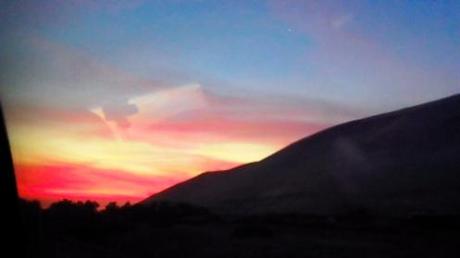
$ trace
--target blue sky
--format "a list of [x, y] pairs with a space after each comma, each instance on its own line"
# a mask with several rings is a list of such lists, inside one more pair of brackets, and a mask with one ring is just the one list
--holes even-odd
[[384, 111], [457, 93], [460, 89], [457, 71], [460, 66], [460, 17], [460, 4], [456, 1], [426, 1], [139, 1], [122, 1], [115, 4], [110, 1], [45, 1], [39, 5], [27, 0], [24, 5], [8, 3], [3, 15], [6, 20], [3, 30], [9, 35], [20, 32], [24, 35], [38, 37], [79, 50], [100, 61], [149, 79], [157, 79], [165, 74], [172, 74], [166, 80], [175, 83], [197, 82], [208, 88], [235, 93], [282, 95], [328, 100], [362, 108], [368, 107], [372, 112]]

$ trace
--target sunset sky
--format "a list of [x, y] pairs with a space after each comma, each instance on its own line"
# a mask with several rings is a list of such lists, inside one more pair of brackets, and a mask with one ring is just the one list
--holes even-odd
[[432, 100], [460, 92], [460, 1], [395, 1], [249, 1], [159, 1], [94, 1], [90, 0], [8, 1], [0, 0], [0, 76], [1, 98], [6, 114], [20, 196], [31, 199], [38, 199], [46, 204], [60, 199], [135, 202], [172, 185], [206, 171], [226, 169], [245, 163], [259, 160], [292, 142], [335, 124]]

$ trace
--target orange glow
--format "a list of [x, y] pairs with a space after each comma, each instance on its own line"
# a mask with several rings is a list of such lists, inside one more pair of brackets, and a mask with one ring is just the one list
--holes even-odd
[[[225, 170], [241, 164], [260, 160], [294, 140], [326, 127], [297, 119], [306, 114], [303, 110], [287, 107], [275, 109], [265, 102], [251, 102], [233, 97], [218, 96], [207, 91], [199, 83], [191, 83], [173, 87], [156, 87], [154, 83], [138, 79], [128, 74], [90, 62], [95, 75], [94, 81], [104, 81], [108, 78], [108, 84], [124, 82], [119, 88], [122, 94], [128, 88], [122, 85], [138, 84], [142, 94], [128, 96], [122, 105], [109, 110], [104, 102], [99, 105], [73, 105], [28, 102], [9, 104], [7, 111], [7, 123], [20, 195], [25, 198], [41, 200], [45, 205], [64, 198], [75, 200], [94, 200], [103, 204], [110, 201], [127, 202], [136, 202], [177, 183], [207, 171]], [[45, 48], [54, 48], [54, 45], [45, 44]], [[69, 60], [73, 58], [71, 54], [65, 53]], [[81, 83], [93, 83], [89, 80]]]

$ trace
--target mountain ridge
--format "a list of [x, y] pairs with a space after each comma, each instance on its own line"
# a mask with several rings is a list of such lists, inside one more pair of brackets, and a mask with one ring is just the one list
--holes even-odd
[[[190, 203], [229, 213], [289, 213], [294, 212], [328, 214], [344, 213], [356, 210], [366, 210], [373, 213], [383, 213], [406, 214], [411, 212], [430, 211], [442, 213], [460, 212], [460, 194], [460, 181], [456, 175], [460, 168], [460, 136], [460, 95], [454, 95], [443, 99], [365, 118], [355, 120], [331, 127], [292, 143], [273, 154], [259, 161], [243, 165], [227, 170], [215, 172], [206, 172], [154, 195], [141, 202], [146, 205], [157, 200], [166, 200]], [[432, 172], [440, 170], [444, 172]]]

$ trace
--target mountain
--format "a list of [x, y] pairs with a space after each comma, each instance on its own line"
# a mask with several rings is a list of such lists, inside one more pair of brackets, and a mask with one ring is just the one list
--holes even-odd
[[460, 212], [460, 95], [455, 95], [447, 98], [396, 111], [349, 122], [327, 129], [298, 141], [259, 162], [252, 163], [224, 171], [205, 173], [167, 189], [148, 198], [141, 203], [145, 205], [159, 200], [189, 203], [206, 207], [219, 212], [248, 214], [259, 213], [287, 213], [338, 214], [362, 211], [378, 214], [397, 215], [415, 213], [436, 213], [448, 214]]

